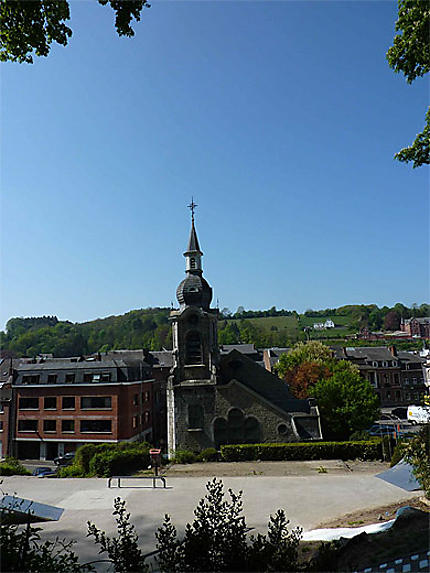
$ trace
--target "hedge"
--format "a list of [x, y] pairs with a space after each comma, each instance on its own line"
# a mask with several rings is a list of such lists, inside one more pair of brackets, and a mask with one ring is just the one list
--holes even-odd
[[221, 457], [225, 461], [272, 460], [270, 461], [294, 460], [343, 459], [341, 460], [355, 459], [359, 458], [365, 460], [379, 459], [382, 457], [381, 444], [381, 440], [376, 441], [340, 442], [287, 443], [275, 443], [232, 445], [225, 445], [221, 446]]

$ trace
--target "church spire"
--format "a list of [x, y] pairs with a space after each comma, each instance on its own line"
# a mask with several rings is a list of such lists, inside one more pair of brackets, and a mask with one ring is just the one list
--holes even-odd
[[197, 233], [195, 227], [195, 220], [194, 213], [195, 209], [198, 205], [193, 202], [193, 197], [191, 203], [187, 206], [190, 208], [192, 217], [192, 224], [188, 244], [187, 250], [184, 254], [186, 261], [186, 272], [193, 274], [202, 274], [201, 257], [203, 254], [200, 248], [198, 240]]

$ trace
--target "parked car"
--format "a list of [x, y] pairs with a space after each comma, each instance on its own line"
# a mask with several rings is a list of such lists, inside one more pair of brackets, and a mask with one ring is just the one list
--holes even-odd
[[37, 467], [33, 470], [32, 475], [38, 477], [45, 477], [49, 475], [55, 475], [56, 470], [57, 469], [46, 466], [40, 466], [42, 467]]
[[365, 431], [371, 436], [378, 436], [389, 435], [393, 434], [393, 426], [391, 425], [374, 424], [367, 430]]
[[65, 453], [64, 455], [54, 458], [54, 463], [57, 465], [67, 465], [72, 464], [75, 456], [75, 452], [68, 452], [70, 453]]
[[430, 407], [426, 406], [421, 406], [409, 405], [407, 411], [407, 419], [412, 423], [418, 424], [430, 422]]

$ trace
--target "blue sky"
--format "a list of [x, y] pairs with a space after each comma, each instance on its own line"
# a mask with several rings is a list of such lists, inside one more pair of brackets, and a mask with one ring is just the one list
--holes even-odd
[[428, 171], [393, 161], [394, 153], [411, 142], [423, 126], [428, 94], [427, 79], [419, 79], [411, 85], [389, 68], [384, 56], [393, 39], [396, 10], [395, 2], [153, 2], [131, 40], [115, 35], [112, 11], [93, 2], [71, 2], [73, 36], [67, 48], [54, 46], [48, 58], [39, 59], [32, 65], [2, 64], [2, 235], [1, 326], [12, 316], [56, 315], [63, 320], [82, 321], [149, 306], [169, 306], [184, 272], [183, 256], [190, 227], [188, 204], [192, 194], [199, 206], [196, 217], [205, 273], [222, 307], [307, 309], [331, 307], [349, 303], [406, 304], [428, 300]]

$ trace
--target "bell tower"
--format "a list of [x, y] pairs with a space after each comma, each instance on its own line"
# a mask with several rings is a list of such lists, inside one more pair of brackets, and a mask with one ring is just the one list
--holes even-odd
[[192, 199], [190, 206], [191, 214], [191, 229], [187, 248], [184, 255], [186, 261], [185, 270], [186, 275], [177, 288], [176, 295], [180, 306], [179, 310], [172, 310], [170, 320], [172, 324], [174, 364], [172, 368], [167, 387], [168, 437], [169, 452], [173, 453], [177, 449], [199, 450], [213, 445], [210, 424], [214, 406], [219, 356], [217, 334], [218, 310], [210, 308], [212, 297], [212, 289], [203, 277], [202, 263], [201, 259], [203, 255], [199, 243], [196, 230], [194, 213], [197, 206]]

